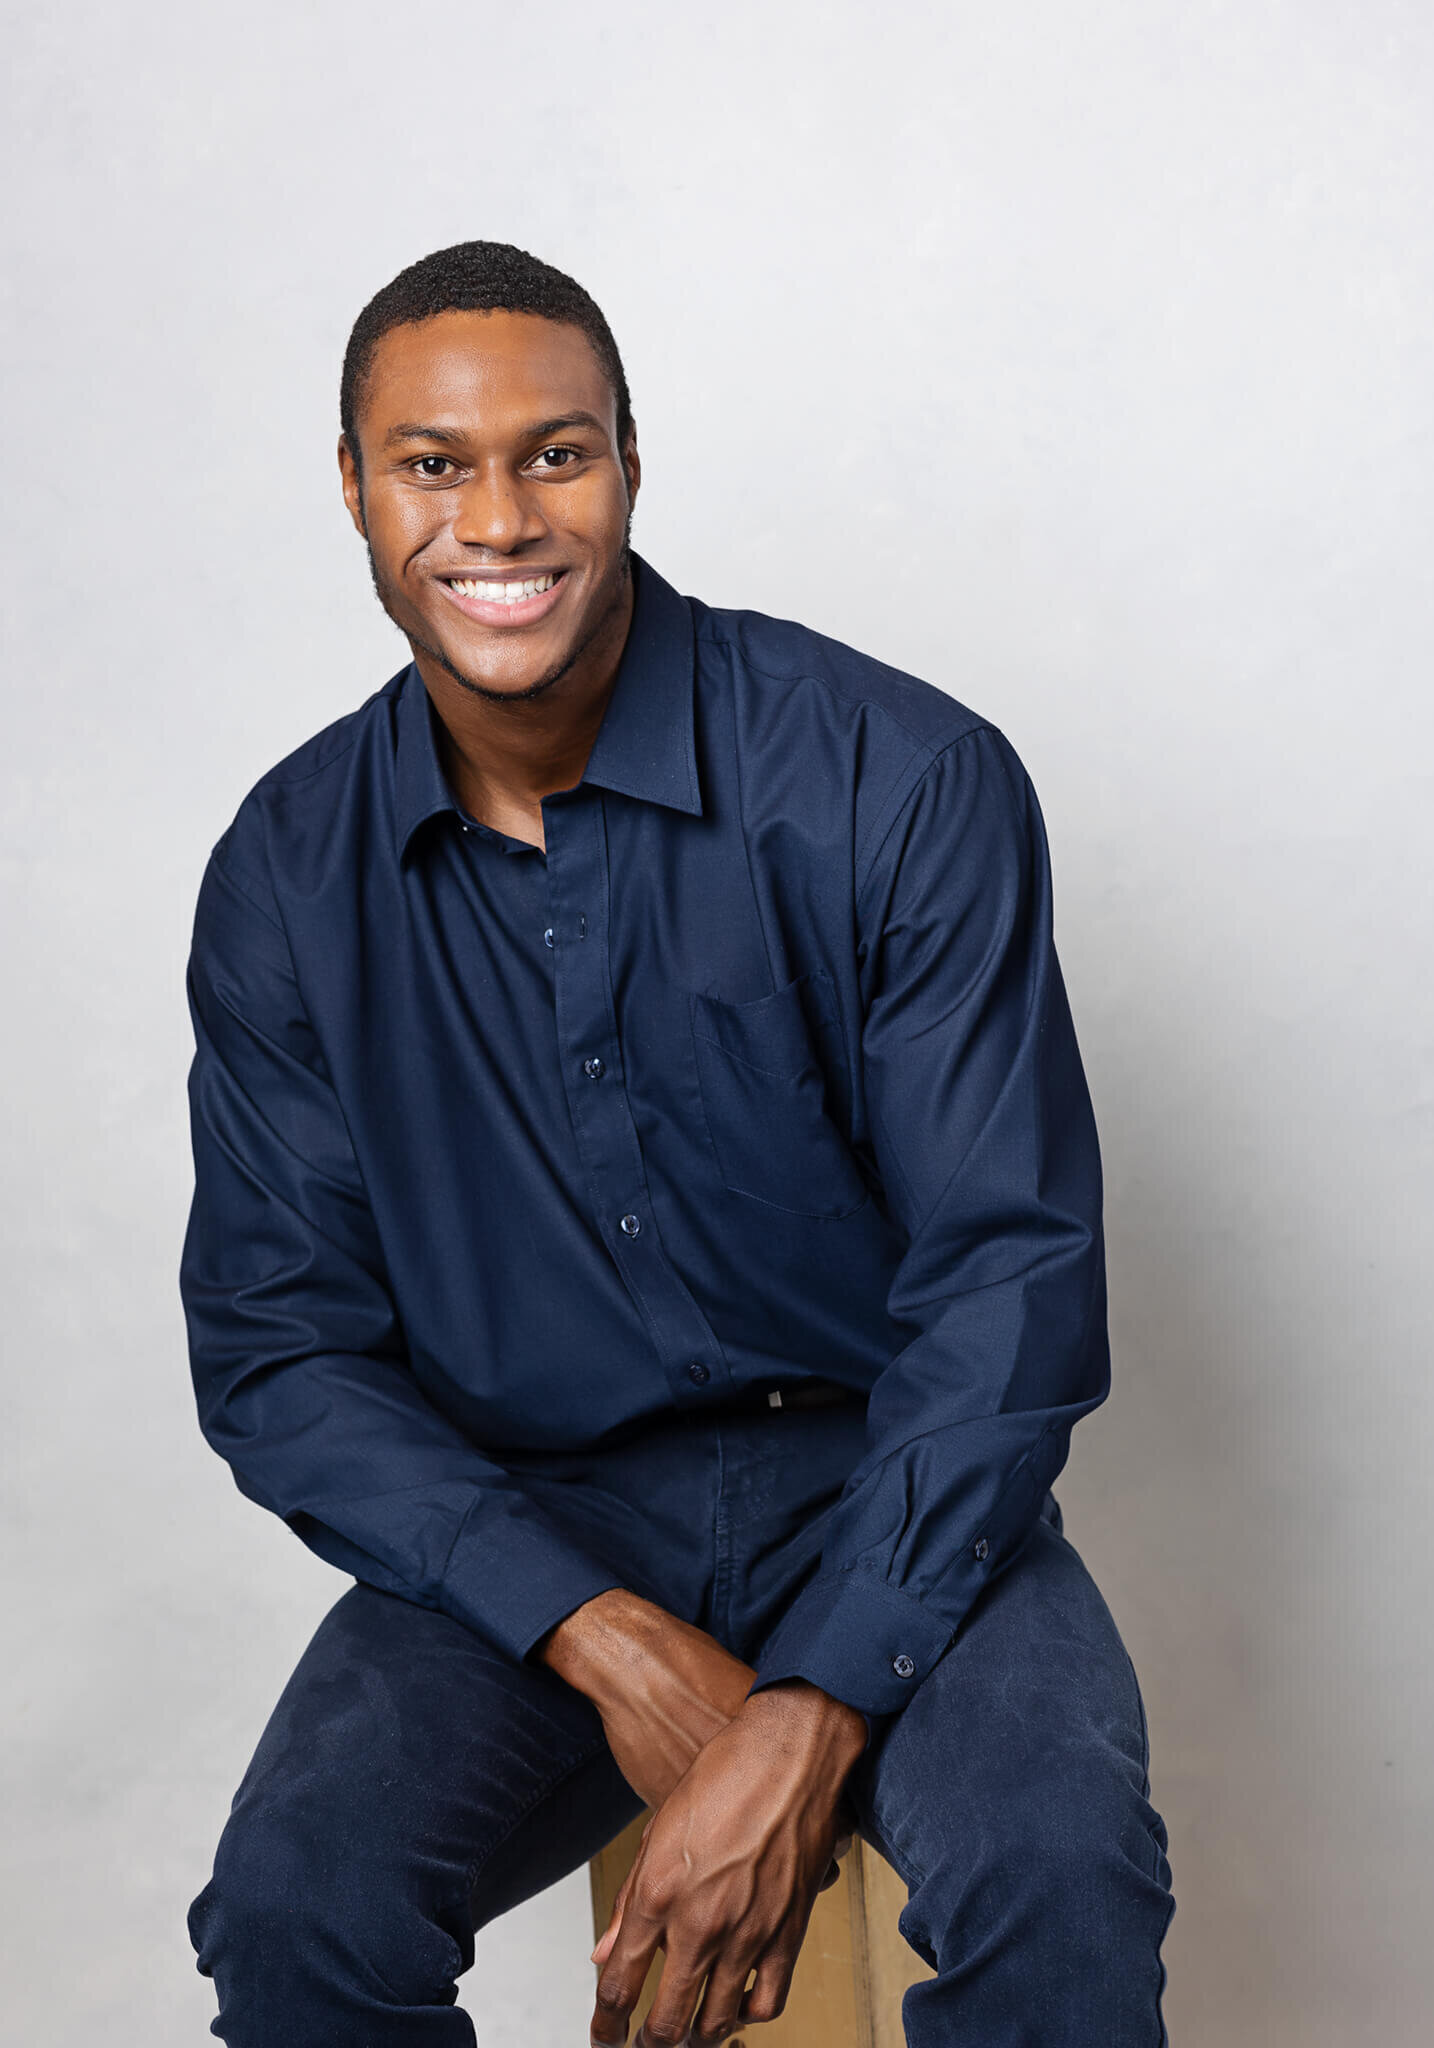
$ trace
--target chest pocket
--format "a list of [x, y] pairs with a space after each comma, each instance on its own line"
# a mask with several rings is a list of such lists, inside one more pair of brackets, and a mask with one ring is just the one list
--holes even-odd
[[767, 996], [738, 1004], [695, 992], [691, 996], [691, 1030], [706, 1125], [724, 1186], [732, 1191], [798, 1215], [832, 1219], [852, 1213], [866, 1202], [870, 1191], [830, 1111], [830, 1075], [847, 1090], [849, 1077], [834, 983], [824, 969], [815, 969]]

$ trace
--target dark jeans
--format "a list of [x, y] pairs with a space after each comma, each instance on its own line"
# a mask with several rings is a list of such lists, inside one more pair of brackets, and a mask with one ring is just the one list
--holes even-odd
[[[213, 1877], [189, 1910], [191, 1940], [220, 1997], [213, 2033], [240, 2048], [473, 2047], [473, 2025], [456, 2007], [456, 1978], [473, 1963], [474, 1931], [581, 1865], [641, 1808], [610, 1756], [595, 1708], [544, 1666], [522, 1666], [449, 1618], [357, 1585], [324, 1618], [265, 1729], [220, 1840]], [[857, 1766], [850, 1787], [864, 1836], [896, 1867], [909, 1892], [899, 1931], [938, 1973], [907, 1991], [902, 2014], [909, 2048], [1156, 2048], [1163, 2043], [1161, 1943], [1174, 1910], [1165, 1826], [1148, 1797], [1148, 1741], [1137, 1679], [1112, 1617], [1048, 1497], [1030, 1541], [984, 1590], [949, 1649]], [[707, 1630], [748, 1662], [815, 1565], [827, 1512], [864, 1448], [861, 1407], [667, 1419], [602, 1453], [526, 1454], [512, 1458], [544, 1505], [640, 1592]]]

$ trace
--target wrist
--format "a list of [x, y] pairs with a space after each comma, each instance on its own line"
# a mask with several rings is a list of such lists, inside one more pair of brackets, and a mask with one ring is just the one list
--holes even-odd
[[794, 1735], [814, 1751], [832, 1759], [843, 1781], [868, 1747], [868, 1727], [864, 1714], [807, 1680], [788, 1677], [747, 1695], [741, 1711], [750, 1718], [766, 1719]]
[[612, 1689], [614, 1680], [649, 1656], [668, 1617], [663, 1609], [624, 1588], [608, 1589], [582, 1604], [554, 1627], [535, 1647], [532, 1655], [596, 1703]]

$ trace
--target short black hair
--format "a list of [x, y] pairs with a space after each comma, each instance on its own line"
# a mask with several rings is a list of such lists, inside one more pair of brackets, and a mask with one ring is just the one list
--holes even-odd
[[570, 276], [512, 244], [479, 240], [460, 243], [432, 253], [402, 270], [369, 301], [355, 321], [345, 352], [340, 385], [341, 428], [356, 464], [360, 460], [356, 421], [363, 388], [378, 342], [395, 326], [424, 321], [449, 311], [504, 311], [534, 315], [578, 328], [588, 339], [615, 394], [618, 446], [623, 447], [632, 425], [630, 395], [620, 354], [604, 315], [589, 294]]

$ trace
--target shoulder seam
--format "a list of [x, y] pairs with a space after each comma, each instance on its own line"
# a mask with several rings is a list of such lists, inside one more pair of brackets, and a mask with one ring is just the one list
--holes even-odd
[[[826, 694], [844, 704], [858, 703], [869, 705], [891, 721], [893, 725], [923, 746], [932, 744], [887, 705], [874, 695], [865, 695], [855, 698], [845, 695], [822, 673], [806, 668], [784, 673], [769, 669], [759, 660], [754, 659], [738, 646], [737, 650], [746, 668], [769, 681], [784, 684], [807, 682], [822, 688]], [[733, 645], [732, 641], [714, 634], [704, 635], [699, 631], [698, 638], [708, 637], [712, 644]], [[913, 683], [923, 680], [891, 668], [888, 664], [876, 664]], [[876, 657], [861, 657], [874, 662]]]
[[[270, 786], [294, 787], [322, 773], [345, 757], [359, 741], [359, 732], [352, 732], [343, 745], [313, 767], [286, 776], [280, 772], [282, 764], [277, 764], [261, 777], [255, 787], [258, 791]], [[350, 716], [357, 718], [357, 711]]]
[[[358, 744], [364, 729], [361, 723], [366, 712], [375, 717], [374, 708], [388, 698], [390, 692], [397, 694], [395, 686], [407, 672], [406, 667], [369, 694], [363, 701], [304, 740], [260, 776], [250, 791], [251, 795], [270, 786], [293, 787], [320, 774], [347, 755]], [[282, 772], [286, 761], [323, 739], [326, 733], [346, 723], [350, 728], [342, 744], [313, 766], [288, 774]]]
[[939, 745], [928, 744], [907, 763], [872, 826], [854, 864], [853, 897], [859, 900], [882, 849], [903, 813], [930, 771], [947, 753], [981, 732], [999, 732], [990, 720], [981, 719]]
[[288, 936], [282, 921], [262, 905], [241, 879], [238, 872], [221, 851], [228, 834], [212, 848], [211, 858], [215, 865], [250, 906], [280, 933], [288, 949]]

